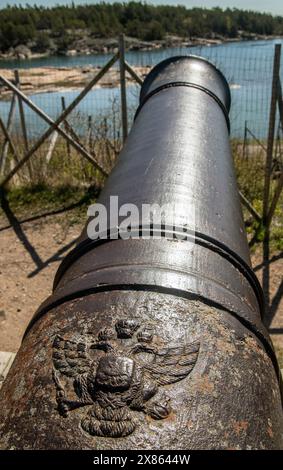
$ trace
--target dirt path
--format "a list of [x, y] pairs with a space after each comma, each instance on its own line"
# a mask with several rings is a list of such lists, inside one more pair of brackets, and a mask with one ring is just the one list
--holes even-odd
[[[69, 226], [67, 222], [69, 216], [56, 215], [43, 218], [35, 221], [22, 224], [17, 228], [18, 234], [11, 228], [3, 230], [1, 228], [8, 224], [3, 215], [0, 220], [0, 254], [1, 258], [0, 279], [1, 298], [0, 313], [0, 351], [17, 351], [20, 345], [22, 336], [28, 323], [37, 307], [51, 292], [54, 275], [62, 258], [72, 246], [82, 230], [81, 223]], [[271, 326], [272, 337], [283, 368], [283, 334], [278, 334], [278, 328], [283, 332], [283, 311], [282, 286], [283, 258], [282, 253], [273, 254], [274, 260], [270, 265], [270, 292], [275, 314]], [[261, 257], [259, 250], [253, 257], [253, 263], [260, 281], [262, 276], [262, 269], [260, 269]]]
[[0, 232], [0, 255], [1, 259], [0, 276], [0, 291], [1, 295], [0, 316], [0, 351], [17, 351], [20, 345], [22, 336], [27, 325], [36, 309], [45, 298], [51, 293], [54, 276], [62, 257], [59, 253], [65, 246], [74, 242], [81, 232], [81, 225], [68, 227], [56, 220], [56, 215], [35, 222], [22, 224], [23, 233], [21, 241], [12, 228]]

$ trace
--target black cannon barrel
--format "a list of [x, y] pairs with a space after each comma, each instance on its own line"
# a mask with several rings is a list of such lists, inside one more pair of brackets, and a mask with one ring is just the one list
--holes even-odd
[[219, 70], [202, 58], [189, 56], [169, 58], [156, 66], [144, 80], [134, 124], [116, 165], [97, 202], [106, 208], [107, 220], [98, 236], [90, 238], [97, 226], [96, 212], [86, 226], [76, 247], [64, 260], [55, 277], [53, 294], [39, 308], [28, 327], [23, 343], [1, 391], [1, 448], [48, 449], [269, 449], [282, 448], [283, 420], [280, 390], [280, 374], [270, 338], [262, 322], [263, 298], [260, 286], [252, 270], [229, 142], [229, 122], [230, 94], [228, 84]]

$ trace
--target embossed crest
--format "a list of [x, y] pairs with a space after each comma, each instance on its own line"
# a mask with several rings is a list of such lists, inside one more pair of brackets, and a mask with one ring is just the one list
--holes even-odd
[[[100, 331], [96, 338], [83, 336], [78, 339], [68, 340], [56, 334], [53, 344], [53, 377], [56, 388], [56, 397], [59, 413], [66, 417], [69, 411], [85, 406], [91, 407], [81, 421], [82, 428], [92, 436], [111, 437], [123, 437], [132, 433], [137, 425], [134, 412], [142, 412], [157, 420], [168, 418], [171, 411], [169, 399], [162, 391], [162, 386], [176, 383], [186, 378], [192, 370], [197, 360], [199, 349], [199, 343], [183, 344], [176, 346], [158, 348], [155, 343], [153, 329], [147, 325], [141, 326], [137, 321], [124, 319], [116, 322], [113, 329], [109, 328]], [[73, 389], [76, 397], [72, 400], [67, 398], [65, 387], [61, 379], [61, 375], [73, 380]]]

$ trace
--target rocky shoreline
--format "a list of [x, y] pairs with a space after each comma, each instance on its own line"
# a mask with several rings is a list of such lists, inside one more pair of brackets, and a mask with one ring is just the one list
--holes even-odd
[[[51, 43], [49, 49], [43, 52], [38, 51], [36, 44], [32, 43], [25, 45], [19, 45], [14, 48], [12, 47], [5, 53], [0, 53], [0, 60], [20, 60], [42, 58], [54, 55], [68, 56], [89, 55], [97, 54], [114, 53], [118, 52], [119, 42], [117, 38], [102, 39], [100, 38], [92, 38], [85, 35], [74, 40], [71, 46], [65, 49], [58, 49], [55, 43]], [[248, 40], [265, 40], [278, 38], [275, 36], [264, 36], [241, 32], [236, 38], [228, 38], [213, 34], [208, 38], [197, 37], [189, 39], [183, 37], [168, 35], [163, 40], [147, 42], [130, 37], [125, 37], [125, 46], [127, 51], [149, 51], [157, 49], [161, 49], [171, 47], [190, 47], [218, 45], [231, 42], [238, 42]]]
[[[18, 69], [21, 89], [25, 94], [30, 95], [41, 93], [47, 93], [76, 90], [85, 86], [98, 73], [101, 68], [100, 66], [87, 65], [83, 66], [63, 67], [45, 66]], [[195, 40], [189, 42], [183, 38], [170, 36], [167, 40], [151, 42], [144, 42], [130, 38], [125, 37], [126, 49], [140, 51], [182, 46], [187, 47], [216, 45], [232, 41], [224, 38], [216, 37], [210, 39], [204, 38], [195, 38]], [[65, 52], [65, 56], [88, 55], [99, 53], [110, 53], [115, 54], [118, 50], [118, 40], [101, 40], [96, 50], [89, 51], [84, 49], [76, 50], [71, 49]], [[118, 87], [120, 78], [118, 67], [112, 67], [101, 79], [95, 88], [103, 87], [107, 88]], [[0, 59], [28, 59], [51, 56], [49, 53], [41, 54], [31, 53], [31, 50], [26, 50], [26, 46], [17, 47], [17, 55], [15, 58], [15, 52], [10, 51], [10, 55], [0, 55]], [[151, 68], [151, 66], [134, 66], [133, 68], [137, 75], [142, 79], [146, 76]], [[14, 70], [11, 68], [1, 68], [0, 73], [3, 77], [11, 81], [15, 80]], [[7, 100], [11, 99], [11, 91], [0, 84], [0, 100]], [[127, 72], [127, 82], [134, 82], [133, 78]], [[252, 39], [273, 39], [276, 37], [257, 37]], [[234, 40], [237, 41], [243, 41], [243, 37]], [[231, 86], [235, 88], [239, 86], [235, 84]], [[3, 66], [5, 60], [0, 64]], [[247, 39], [251, 40], [251, 36]]]
[[[78, 66], [76, 67], [36, 67], [28, 69], [20, 69], [19, 74], [21, 90], [27, 95], [31, 95], [41, 93], [49, 93], [76, 90], [85, 86], [100, 71], [101, 67], [97, 66], [92, 66], [82, 67]], [[119, 68], [112, 67], [99, 81], [94, 88], [108, 88], [117, 87], [120, 82]], [[148, 74], [151, 66], [135, 66], [133, 68], [136, 74], [142, 79]], [[13, 69], [1, 69], [0, 74], [5, 78], [11, 81], [15, 80]], [[11, 91], [5, 87], [0, 87], [0, 100], [9, 100], [11, 97]], [[127, 83], [134, 83], [133, 77], [126, 72]]]

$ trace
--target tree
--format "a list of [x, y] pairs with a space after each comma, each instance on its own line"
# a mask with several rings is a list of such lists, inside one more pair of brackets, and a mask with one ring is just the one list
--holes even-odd
[[39, 32], [37, 35], [36, 42], [37, 43], [36, 50], [39, 52], [45, 52], [50, 48], [51, 44], [51, 42], [48, 34], [43, 32]]
[[[183, 6], [157, 5], [148, 4], [141, 2], [131, 1], [127, 3], [116, 2], [111, 4], [103, 2], [76, 6], [74, 2], [67, 6], [57, 6], [49, 8], [26, 5], [26, 7], [8, 6], [0, 10], [0, 46], [3, 51], [18, 44], [25, 44], [29, 41], [36, 39], [39, 49], [43, 50], [48, 47], [47, 37], [53, 37], [60, 46], [69, 44], [71, 40], [66, 34], [66, 30], [78, 31], [85, 30], [90, 34], [101, 37], [112, 37], [123, 31], [126, 35], [148, 40], [160, 40], [167, 34], [191, 37], [212, 37], [217, 34], [229, 37], [234, 37], [238, 35], [238, 29], [248, 33], [269, 35], [274, 34], [283, 35], [283, 18], [262, 13], [232, 9], [211, 8], [213, 9], [196, 8], [188, 9]], [[44, 33], [48, 36], [43, 36], [38, 33]]]

